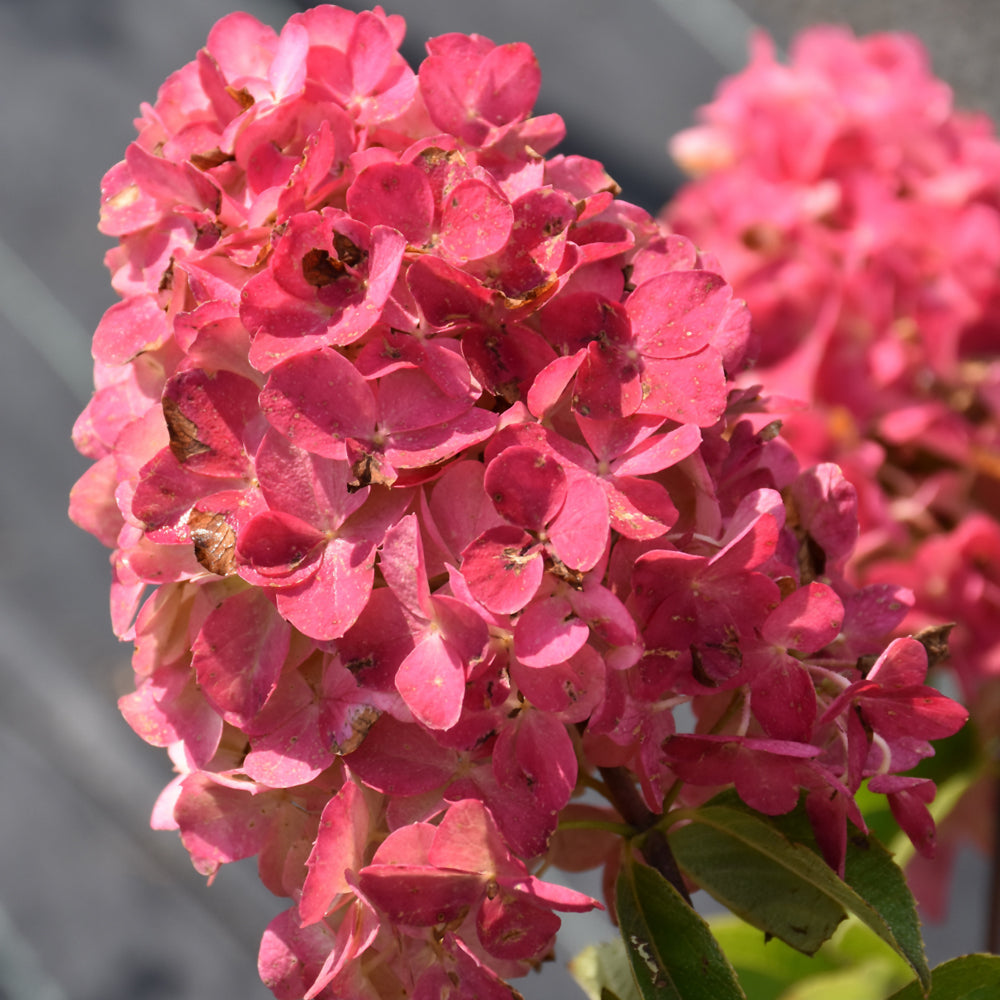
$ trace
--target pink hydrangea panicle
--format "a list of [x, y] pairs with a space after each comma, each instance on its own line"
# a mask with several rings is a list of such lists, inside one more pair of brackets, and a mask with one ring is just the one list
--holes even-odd
[[[170, 78], [136, 123], [140, 134], [102, 184], [102, 230], [119, 241], [106, 258], [118, 297], [94, 333], [95, 395], [73, 429], [76, 446], [94, 463], [71, 493], [71, 517], [113, 549], [112, 616], [115, 633], [134, 644], [134, 687], [119, 707], [140, 737], [168, 750], [179, 774], [157, 802], [154, 824], [177, 830], [200, 873], [256, 855], [261, 882], [290, 904], [263, 930], [260, 977], [281, 1000], [517, 996], [507, 982], [550, 959], [561, 916], [601, 905], [540, 876], [550, 862], [617, 869], [609, 823], [645, 829], [669, 802], [688, 807], [732, 785], [752, 810], [775, 815], [806, 799], [832, 865], [842, 862], [848, 820], [864, 826], [851, 795], [871, 775], [918, 843], [927, 843], [926, 786], [903, 774], [962, 714], [911, 669], [911, 646], [892, 646], [869, 677], [858, 676], [858, 657], [879, 655], [905, 611], [888, 584], [858, 589], [845, 572], [857, 534], [858, 496], [834, 464], [800, 463], [758, 392], [735, 384], [749, 354], [749, 313], [714, 258], [628, 202], [596, 160], [547, 154], [565, 131], [558, 115], [531, 117], [541, 72], [529, 46], [456, 33], [434, 39], [416, 72], [400, 56], [401, 18], [325, 5], [294, 15], [279, 32], [240, 12], [220, 20], [197, 58]], [[806, 169], [830, 143], [829, 125], [805, 119], [796, 136], [761, 135]], [[633, 795], [595, 812], [578, 799], [607, 768]], [[563, 820], [600, 825], [592, 850]], [[698, 731], [678, 731], [677, 707], [690, 706]], [[891, 722], [897, 713], [918, 727], [912, 738]], [[813, 212], [835, 210], [814, 190]]]
[[[1000, 233], [1000, 144], [987, 117], [954, 109], [950, 87], [934, 76], [920, 40], [898, 32], [856, 38], [846, 29], [820, 25], [798, 35], [783, 65], [768, 38], [757, 36], [748, 68], [723, 83], [696, 127], [675, 137], [670, 148], [693, 178], [663, 210], [664, 220], [718, 255], [724, 273], [753, 312], [757, 365], [737, 381], [760, 386], [800, 462], [833, 468], [856, 488], [860, 538], [827, 552], [856, 584], [904, 583], [916, 598], [898, 635], [953, 624], [950, 663], [973, 716], [987, 733], [1000, 634], [989, 570], [1000, 518], [1000, 411], [997, 407]], [[868, 785], [887, 794], [903, 827], [926, 850], [931, 842], [923, 820], [929, 787], [882, 776]], [[811, 510], [830, 510], [824, 495], [811, 486], [794, 500]]]

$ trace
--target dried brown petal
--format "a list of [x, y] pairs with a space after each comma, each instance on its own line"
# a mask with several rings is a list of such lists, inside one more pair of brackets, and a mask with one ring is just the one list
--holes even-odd
[[235, 572], [235, 563], [234, 559], [236, 540], [235, 532], [223, 514], [201, 511], [194, 507], [189, 515], [188, 522], [197, 560], [208, 571], [220, 576], [228, 576]]

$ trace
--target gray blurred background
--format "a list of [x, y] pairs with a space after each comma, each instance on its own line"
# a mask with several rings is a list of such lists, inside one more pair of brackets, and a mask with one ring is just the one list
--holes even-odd
[[[111, 636], [107, 606], [107, 553], [66, 520], [67, 491], [88, 464], [70, 446], [69, 428], [90, 393], [89, 336], [113, 298], [101, 260], [110, 243], [96, 232], [99, 179], [133, 137], [132, 118], [168, 73], [193, 57], [214, 20], [233, 9], [225, 0], [0, 0], [0, 384], [0, 938], [0, 1000], [263, 1000], [270, 996], [256, 978], [256, 949], [263, 927], [284, 905], [258, 886], [252, 864], [224, 870], [210, 889], [193, 871], [175, 835], [147, 830], [149, 811], [170, 770], [165, 754], [145, 746], [119, 718], [114, 701], [130, 684], [129, 651]], [[538, 110], [561, 112], [569, 128], [562, 150], [601, 158], [631, 200], [655, 211], [679, 180], [665, 157], [664, 142], [710, 97], [719, 78], [743, 65], [747, 31], [756, 21], [785, 44], [794, 30], [817, 20], [845, 22], [862, 31], [905, 28], [920, 35], [963, 106], [1000, 110], [1000, 20], [993, 0], [728, 0], [398, 0], [383, 5], [408, 19], [407, 56], [418, 62], [425, 38], [449, 31], [480, 32], [499, 42], [527, 40], [539, 55], [545, 80]], [[981, 947], [984, 898], [983, 866], [968, 855], [962, 862], [949, 925], [927, 929], [933, 962]], [[580, 996], [562, 969], [566, 958], [595, 934], [595, 924], [569, 917], [557, 964], [519, 984], [528, 999]], [[242, 7], [277, 28], [299, 7], [288, 0], [253, 0]]]

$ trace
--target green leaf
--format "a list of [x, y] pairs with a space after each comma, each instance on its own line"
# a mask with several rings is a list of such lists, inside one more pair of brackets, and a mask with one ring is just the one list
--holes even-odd
[[[914, 970], [895, 950], [891, 948], [868, 927], [853, 916], [840, 927], [832, 940], [821, 950], [821, 954], [827, 955], [846, 966], [866, 964], [883, 966], [891, 978], [891, 989], [895, 989], [909, 981]], [[885, 994], [891, 992], [887, 987]]]
[[879, 1000], [883, 1000], [895, 989], [912, 979], [912, 969], [889, 946], [853, 916], [843, 923], [831, 939], [812, 957], [805, 956], [777, 939], [766, 940], [760, 931], [734, 917], [712, 917], [709, 922], [713, 933], [736, 972], [749, 1000]]
[[570, 973], [590, 1000], [642, 1000], [632, 975], [631, 968], [623, 940], [619, 938], [586, 947], [568, 963]]
[[914, 902], [901, 873], [882, 846], [866, 837], [855, 838], [851, 845], [846, 882], [841, 880], [816, 852], [804, 811], [775, 819], [729, 804], [718, 804], [718, 798], [700, 809], [683, 812], [689, 824], [671, 831], [669, 839], [680, 867], [694, 881], [741, 918], [809, 955], [815, 951], [850, 910], [908, 962], [923, 982], [930, 983]]
[[[932, 985], [926, 1000], [994, 1000], [1000, 993], [1000, 956], [973, 954], [954, 959], [935, 967], [932, 976]], [[888, 1000], [924, 1000], [924, 993], [919, 982], [915, 981], [891, 996]]]
[[[858, 918], [907, 961], [922, 983], [929, 988], [930, 971], [927, 965], [916, 904], [901, 868], [891, 854], [876, 838], [863, 834], [851, 825], [847, 842], [844, 882], [865, 905], [864, 910], [848, 903], [848, 907]], [[801, 805], [791, 813], [773, 819], [773, 825], [790, 839], [820, 855], [805, 808]]]
[[627, 849], [616, 886], [616, 907], [623, 941], [642, 1000], [746, 1000], [733, 971], [706, 923], [659, 872], [635, 860]]
[[825, 948], [810, 958], [776, 938], [767, 939], [761, 931], [736, 917], [727, 915], [710, 918], [709, 924], [724, 953], [736, 971], [742, 987], [750, 1000], [778, 1000], [791, 985], [809, 976], [835, 970], [840, 967], [825, 954]]
[[668, 839], [682, 870], [696, 883], [743, 920], [806, 954], [813, 954], [846, 917], [846, 909], [831, 890], [827, 875], [835, 877], [817, 856], [790, 843], [756, 816], [725, 807], [705, 806], [692, 817], [693, 822], [672, 832]]
[[840, 970], [809, 978], [793, 985], [789, 990], [782, 994], [780, 1000], [857, 1000], [884, 1000], [892, 982], [882, 969], [864, 964], [860, 966]]

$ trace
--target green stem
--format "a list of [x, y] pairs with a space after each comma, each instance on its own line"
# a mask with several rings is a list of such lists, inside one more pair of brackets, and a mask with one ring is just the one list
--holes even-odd
[[633, 836], [637, 831], [632, 827], [626, 824], [594, 819], [590, 820], [577, 819], [579, 820], [559, 820], [558, 831], [577, 830], [592, 830], [603, 831], [627, 838]]

